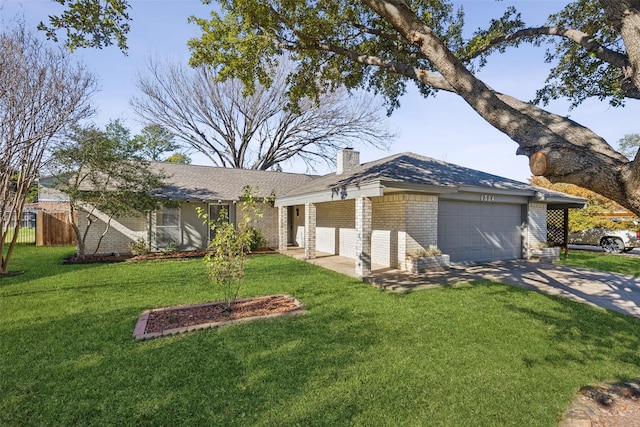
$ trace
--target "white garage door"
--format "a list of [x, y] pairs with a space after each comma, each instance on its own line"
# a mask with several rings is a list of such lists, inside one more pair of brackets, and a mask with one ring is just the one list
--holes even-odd
[[520, 228], [522, 221], [522, 206], [515, 204], [485, 203], [476, 203], [452, 201], [440, 201], [438, 215], [438, 247], [445, 253], [450, 255], [452, 262], [472, 262], [498, 260], [515, 259], [522, 257], [522, 240]]

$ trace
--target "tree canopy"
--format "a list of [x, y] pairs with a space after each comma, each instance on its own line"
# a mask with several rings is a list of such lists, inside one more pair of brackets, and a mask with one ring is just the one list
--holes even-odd
[[634, 159], [637, 153], [640, 146], [640, 134], [625, 134], [619, 141], [619, 151], [626, 156], [630, 160]]
[[[191, 65], [215, 67], [220, 79], [239, 78], [250, 89], [255, 82], [267, 86], [272, 79], [271, 68], [285, 52], [297, 64], [289, 76], [291, 99], [312, 98], [341, 86], [351, 89], [363, 88], [385, 96], [390, 111], [396, 108], [409, 83], [414, 84], [425, 97], [444, 90], [458, 95], [487, 122], [507, 135], [518, 144], [517, 154], [545, 159], [537, 173], [553, 181], [577, 184], [610, 198], [636, 213], [640, 213], [640, 164], [636, 158], [629, 160], [598, 134], [566, 117], [544, 110], [544, 104], [559, 97], [568, 98], [575, 107], [588, 98], [597, 98], [619, 107], [640, 97], [640, 3], [636, 0], [578, 0], [551, 14], [543, 25], [528, 26], [514, 8], [510, 8], [468, 38], [463, 37], [464, 12], [445, 0], [365, 0], [359, 1], [219, 0], [219, 10], [209, 17], [192, 19], [202, 30], [202, 37], [190, 41]], [[506, 54], [523, 43], [548, 44], [549, 77], [533, 104], [496, 91], [478, 77], [478, 71], [495, 51]]]
[[[102, 239], [109, 229], [112, 219], [128, 215], [144, 213], [156, 208], [159, 199], [153, 193], [163, 185], [163, 176], [153, 172], [149, 167], [149, 163], [139, 154], [139, 144], [130, 138], [130, 131], [117, 120], [111, 122], [102, 130], [92, 125], [83, 127], [75, 126], [68, 132], [67, 136], [54, 150], [51, 168], [56, 178], [56, 188], [68, 195], [70, 207], [70, 221], [76, 235], [78, 257], [82, 258], [86, 257], [86, 242], [88, 233], [99, 211], [108, 218], [102, 221], [106, 224], [101, 237], [95, 248], [94, 253], [98, 251]], [[81, 233], [76, 217], [79, 213], [86, 216], [87, 226]]]
[[179, 149], [180, 145], [175, 142], [175, 135], [171, 132], [160, 125], [156, 124], [151, 124], [146, 126], [142, 129], [140, 134], [133, 136], [132, 143], [136, 146], [139, 153], [144, 159], [158, 162], [165, 161], [164, 155], [175, 151]]

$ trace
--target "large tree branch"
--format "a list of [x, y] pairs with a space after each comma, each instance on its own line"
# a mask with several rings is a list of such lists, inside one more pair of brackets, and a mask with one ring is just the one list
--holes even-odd
[[628, 64], [626, 55], [607, 48], [601, 44], [590, 35], [579, 30], [554, 27], [538, 27], [522, 29], [510, 34], [491, 39], [485, 46], [475, 51], [467, 57], [462, 58], [464, 61], [472, 59], [481, 55], [502, 44], [513, 42], [520, 39], [541, 36], [558, 36], [574, 42], [578, 44], [588, 52], [593, 54], [598, 58], [616, 67], [624, 69]]
[[430, 28], [423, 24], [402, 0], [362, 0], [371, 8], [417, 46], [460, 96], [485, 120], [517, 142], [519, 146], [518, 153], [530, 156], [535, 152], [542, 151], [548, 158], [548, 167], [544, 174], [557, 181], [578, 183], [615, 200], [636, 212], [640, 212], [640, 197], [628, 191], [628, 182], [622, 177], [631, 164], [594, 133], [565, 118], [551, 114], [536, 107], [495, 92], [467, 70]]
[[281, 48], [293, 51], [316, 50], [334, 53], [348, 58], [354, 62], [364, 65], [378, 67], [384, 69], [389, 72], [401, 75], [413, 80], [423, 83], [437, 89], [451, 92], [455, 92], [454, 88], [443, 78], [437, 74], [426, 70], [397, 61], [382, 59], [376, 56], [359, 54], [359, 53], [331, 43], [323, 43], [309, 39], [307, 44], [288, 44], [278, 43]]
[[618, 69], [622, 70], [622, 75], [620, 79], [620, 84], [627, 98], [640, 99], [640, 91], [639, 86], [633, 83], [630, 77], [631, 73], [629, 59], [627, 55], [608, 48], [599, 43], [593, 36], [579, 30], [556, 27], [539, 27], [522, 29], [510, 34], [494, 38], [488, 41], [483, 47], [479, 48], [466, 57], [460, 58], [465, 62], [487, 53], [501, 45], [516, 41], [520, 39], [531, 38], [542, 36], [557, 36], [571, 41], [581, 46], [588, 53]]
[[636, 88], [640, 88], [640, 35], [639, 31], [640, 25], [640, 1], [636, 0], [599, 0], [605, 11], [607, 22], [619, 31], [627, 50], [628, 61], [630, 68], [625, 77], [634, 84]]

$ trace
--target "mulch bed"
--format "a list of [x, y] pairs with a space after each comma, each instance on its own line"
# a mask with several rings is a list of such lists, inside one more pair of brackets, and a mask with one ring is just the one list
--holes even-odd
[[195, 305], [161, 308], [146, 311], [140, 316], [135, 328], [133, 336], [137, 340], [141, 340], [166, 335], [221, 326], [234, 323], [262, 318], [267, 318], [301, 313], [305, 310], [301, 303], [296, 298], [286, 295], [272, 295], [266, 296], [234, 300], [230, 308], [222, 301]]
[[[144, 255], [118, 254], [116, 253], [112, 254], [88, 255], [83, 259], [74, 255], [66, 258], [63, 261], [64, 264], [80, 264], [103, 263], [112, 263], [128, 261], [134, 262], [138, 261], [160, 259], [181, 259], [203, 257], [209, 252], [205, 250], [199, 251], [179, 251], [167, 253], [163, 252], [154, 252]], [[249, 254], [261, 254], [276, 253], [275, 250], [268, 248], [260, 248], [253, 251]]]

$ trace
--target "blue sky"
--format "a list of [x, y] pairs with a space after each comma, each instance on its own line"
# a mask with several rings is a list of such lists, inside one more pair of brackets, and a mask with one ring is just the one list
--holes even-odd
[[[525, 182], [530, 176], [527, 157], [515, 155], [517, 145], [503, 134], [484, 122], [475, 112], [456, 96], [443, 93], [432, 99], [424, 99], [411, 90], [401, 101], [401, 107], [387, 120], [387, 124], [398, 136], [388, 152], [360, 147], [362, 161], [374, 160], [394, 153], [408, 151]], [[192, 15], [206, 17], [214, 6], [202, 4], [199, 0], [132, 0], [130, 14], [132, 18], [128, 57], [114, 47], [98, 50], [81, 50], [73, 54], [99, 76], [101, 90], [93, 98], [99, 114], [92, 120], [101, 126], [113, 119], [121, 119], [135, 134], [142, 127], [129, 105], [129, 98], [138, 94], [135, 85], [137, 73], [143, 71], [150, 57], [187, 62], [189, 57], [186, 41], [199, 35], [197, 26], [187, 23], [187, 18]], [[544, 62], [544, 48], [527, 47], [508, 51], [507, 55], [494, 55], [480, 76], [488, 84], [498, 90], [525, 100], [531, 99], [544, 81], [548, 67]], [[613, 109], [606, 103], [591, 101], [569, 112], [566, 103], [558, 102], [549, 107], [551, 111], [565, 115], [595, 131], [613, 145], [627, 133], [640, 133], [638, 102], [631, 102], [623, 109]], [[466, 20], [469, 31], [483, 25], [492, 17], [500, 16], [507, 6], [515, 5], [527, 23], [533, 26], [542, 24], [548, 14], [559, 10], [568, 2], [555, 0], [468, 0], [454, 2], [463, 5], [467, 14]], [[29, 24], [46, 21], [48, 15], [60, 13], [62, 6], [50, 0], [0, 0], [0, 26], [17, 14], [23, 15]], [[287, 171], [306, 172], [303, 164], [282, 165]], [[193, 155], [194, 163], [207, 164], [205, 157]], [[328, 173], [330, 168], [320, 167], [317, 173]]]

